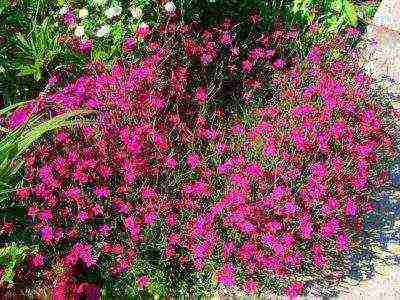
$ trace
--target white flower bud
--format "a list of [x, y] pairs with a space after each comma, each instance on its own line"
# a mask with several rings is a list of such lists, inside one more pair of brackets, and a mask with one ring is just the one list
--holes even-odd
[[115, 6], [108, 8], [105, 12], [106, 17], [109, 19], [111, 19], [121, 14], [122, 10], [123, 9], [119, 6]]
[[84, 36], [85, 32], [84, 27], [80, 25], [79, 25], [77, 26], [76, 27], [74, 33], [75, 36], [80, 37]]
[[67, 6], [63, 6], [63, 8], [62, 6], [59, 12], [59, 15], [65, 15], [67, 13], [68, 9], [68, 7]]
[[86, 8], [82, 8], [81, 10], [80, 8], [78, 15], [80, 19], [83, 19], [87, 17], [89, 13], [87, 9]]
[[170, 13], [175, 11], [176, 9], [176, 7], [173, 1], [169, 1], [165, 3], [164, 7], [166, 11]]
[[143, 15], [143, 13], [142, 9], [133, 6], [129, 8], [129, 10], [131, 13], [133, 18], [138, 19], [140, 19]]
[[103, 25], [96, 31], [95, 35], [98, 37], [106, 37], [110, 32], [110, 26], [106, 24], [107, 25]]

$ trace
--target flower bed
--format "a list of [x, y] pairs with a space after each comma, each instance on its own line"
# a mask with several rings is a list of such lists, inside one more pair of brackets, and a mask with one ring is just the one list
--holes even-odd
[[[126, 39], [121, 49], [132, 54], [137, 60], [120, 59], [108, 71], [103, 64], [90, 64], [86, 72], [59, 90], [42, 94], [33, 102], [19, 108], [3, 121], [4, 128], [19, 128], [32, 116], [40, 112], [52, 116], [80, 109], [91, 111], [87, 121], [46, 135], [25, 156], [24, 184], [15, 191], [14, 205], [23, 215], [23, 221], [8, 219], [6, 243], [23, 236], [28, 244], [37, 246], [29, 251], [24, 262], [16, 264], [15, 288], [23, 287], [25, 291], [51, 290], [56, 300], [78, 296], [96, 299], [101, 295], [115, 298], [227, 294], [285, 295], [292, 297], [305, 294], [331, 295], [349, 276], [352, 257], [365, 250], [365, 235], [371, 234], [364, 221], [376, 211], [373, 191], [389, 182], [387, 166], [398, 154], [389, 130], [391, 111], [373, 92], [370, 79], [360, 70], [352, 44], [360, 32], [352, 28], [339, 35], [315, 42], [305, 57], [298, 47], [300, 29], [285, 30], [278, 22], [272, 32], [263, 32], [256, 18], [250, 18], [249, 23], [239, 24], [228, 18], [212, 28], [196, 23], [184, 24], [174, 15], [158, 28], [139, 28], [136, 35]], [[312, 26], [311, 35], [318, 36], [319, 26]], [[143, 46], [134, 49], [139, 41]]]

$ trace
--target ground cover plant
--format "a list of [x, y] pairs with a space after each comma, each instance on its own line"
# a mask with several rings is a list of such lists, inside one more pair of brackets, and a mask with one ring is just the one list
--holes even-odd
[[[23, 129], [39, 115], [42, 122], [83, 114], [84, 121], [56, 124], [52, 129], [29, 139], [30, 152], [23, 151], [22, 182], [9, 195], [2, 210], [0, 262], [2, 275], [0, 283], [5, 295], [51, 296], [55, 299], [111, 299], [227, 295], [282, 295], [293, 297], [305, 294], [332, 296], [344, 290], [351, 278], [360, 280], [372, 273], [371, 257], [375, 255], [378, 242], [384, 226], [393, 229], [393, 221], [376, 196], [378, 190], [390, 184], [390, 172], [398, 153], [395, 143], [393, 111], [386, 99], [375, 92], [371, 81], [358, 64], [354, 44], [361, 32], [353, 27], [327, 35], [322, 24], [314, 23], [307, 27], [309, 46], [299, 47], [302, 31], [300, 24], [287, 28], [282, 19], [275, 19], [269, 30], [265, 29], [261, 18], [254, 14], [241, 21], [226, 17], [209, 24], [185, 19], [173, 2], [165, 1], [159, 5], [160, 23], [144, 23], [140, 20], [117, 40], [103, 22], [117, 22], [123, 11], [115, 6], [93, 22], [95, 30], [81, 29], [88, 15], [78, 22], [78, 7], [64, 6], [59, 18], [68, 32], [63, 42], [66, 49], [88, 58], [83, 73], [65, 81], [56, 76], [39, 96], [5, 115], [0, 122], [5, 135]], [[103, 1], [93, 1], [96, 11]], [[100, 39], [92, 43], [100, 29]]]

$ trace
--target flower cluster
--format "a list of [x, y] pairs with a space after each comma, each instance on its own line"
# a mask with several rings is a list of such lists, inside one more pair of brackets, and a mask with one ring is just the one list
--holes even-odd
[[[202, 285], [199, 281], [210, 280], [208, 286], [231, 290], [239, 289], [247, 293], [270, 292], [295, 296], [308, 292], [306, 288], [322, 278], [332, 284], [346, 276], [349, 254], [356, 249], [363, 230], [362, 218], [374, 209], [368, 192], [375, 186], [384, 184], [388, 178], [385, 169], [378, 169], [383, 157], [393, 157], [396, 153], [383, 122], [386, 111], [371, 95], [370, 79], [360, 71], [349, 53], [345, 37], [314, 45], [305, 60], [296, 55], [286, 56], [299, 33], [296, 28], [286, 31], [278, 27], [272, 32], [251, 32], [242, 44], [236, 40], [238, 25], [228, 18], [214, 28], [203, 28], [198, 24], [184, 25], [172, 19], [151, 34], [146, 28], [139, 29], [146, 42], [139, 62], [119, 61], [108, 72], [103, 70], [82, 75], [62, 90], [42, 96], [36, 101], [37, 105], [56, 114], [76, 109], [94, 109], [93, 122], [58, 131], [26, 156], [25, 186], [16, 191], [18, 202], [25, 207], [31, 233], [41, 252], [30, 259], [38, 278], [51, 285], [56, 277], [56, 292], [65, 296], [68, 289], [83, 294], [83, 286], [92, 293], [97, 293], [92, 284], [105, 285], [136, 274], [129, 282], [139, 291], [156, 289], [160, 284], [155, 284], [161, 275], [168, 278], [165, 289], [169, 294], [177, 292], [182, 285], [192, 294], [200, 291], [189, 289]], [[14, 128], [27, 120], [22, 107], [8, 118]], [[92, 272], [97, 272], [97, 282], [87, 283]], [[141, 261], [151, 264], [151, 269], [137, 267]], [[127, 41], [124, 47], [131, 50], [133, 42]], [[173, 12], [173, 6], [167, 1], [166, 9]]]

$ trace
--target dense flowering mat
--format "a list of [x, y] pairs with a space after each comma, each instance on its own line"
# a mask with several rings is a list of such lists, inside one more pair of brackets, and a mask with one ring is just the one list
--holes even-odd
[[[91, 63], [84, 74], [63, 86], [55, 78], [53, 91], [43, 93], [32, 102], [18, 108], [2, 122], [5, 127], [18, 128], [39, 112], [43, 118], [78, 110], [85, 111], [84, 121], [48, 134], [25, 155], [24, 185], [15, 192], [14, 208], [27, 217], [22, 222], [9, 226], [6, 240], [26, 239], [35, 246], [16, 268], [14, 291], [21, 289], [26, 293], [37, 293], [50, 289], [55, 299], [70, 299], [78, 296], [96, 299], [102, 294], [111, 298], [196, 295], [229, 294], [268, 294], [292, 296], [306, 294], [333, 295], [346, 280], [353, 267], [354, 256], [368, 248], [368, 238], [373, 236], [365, 222], [376, 210], [375, 189], [388, 183], [388, 162], [395, 158], [394, 138], [390, 133], [391, 109], [371, 87], [371, 80], [359, 68], [352, 45], [360, 33], [352, 27], [341, 35], [314, 42], [306, 54], [298, 48], [299, 29], [284, 30], [278, 23], [273, 32], [262, 32], [253, 18], [248, 24], [237, 24], [227, 18], [217, 26], [206, 28], [197, 23], [185, 24], [173, 18], [156, 30], [139, 26], [136, 36], [125, 39], [122, 51], [135, 53], [135, 60], [118, 60], [109, 71], [102, 63]], [[320, 29], [316, 26], [310, 28], [309, 35], [317, 37]]]

